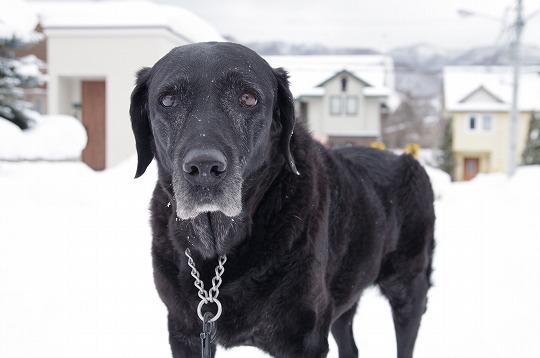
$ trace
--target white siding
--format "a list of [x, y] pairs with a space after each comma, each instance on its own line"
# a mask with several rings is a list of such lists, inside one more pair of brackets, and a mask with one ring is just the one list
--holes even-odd
[[364, 124], [365, 124], [364, 128], [365, 132], [376, 135], [374, 136], [380, 137], [381, 126], [380, 122], [380, 110], [381, 100], [378, 98], [365, 98], [365, 117]]
[[303, 98], [302, 101], [307, 103], [307, 118], [302, 118], [302, 120], [307, 121], [308, 128], [312, 134], [317, 135], [324, 135], [323, 117], [323, 113], [322, 102], [320, 97], [310, 97], [306, 98]]

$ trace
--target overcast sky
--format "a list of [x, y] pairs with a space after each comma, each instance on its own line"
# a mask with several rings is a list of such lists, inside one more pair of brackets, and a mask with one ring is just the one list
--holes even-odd
[[[492, 46], [496, 44], [503, 28], [508, 28], [515, 18], [515, 11], [516, 0], [250, 0], [152, 0], [157, 2], [174, 4], [190, 10], [211, 24], [223, 35], [230, 35], [239, 42], [266, 41], [276, 40], [296, 44], [319, 44], [336, 47], [351, 47], [370, 48], [383, 52], [389, 49], [413, 44], [424, 43], [448, 49], [464, 49], [481, 45]], [[525, 16], [534, 13], [538, 13], [526, 22], [523, 38], [523, 42], [540, 46], [540, 0], [523, 0]], [[475, 17], [463, 18], [457, 14], [457, 9], [464, 9], [484, 15], [489, 18]]]
[[[294, 43], [317, 43], [330, 46], [349, 47], [368, 47], [379, 50], [419, 43], [427, 43], [449, 48], [465, 48], [478, 45], [494, 45], [503, 27], [501, 19], [506, 15], [509, 24], [514, 16], [515, 0], [269, 0], [265, 1], [231, 0], [218, 1], [214, 0], [156, 0], [162, 2], [179, 5], [192, 11], [209, 22], [224, 35], [230, 35], [242, 42], [269, 40], [278, 40]], [[524, 34], [524, 42], [540, 45], [540, 14], [528, 21]], [[464, 18], [459, 16], [456, 11], [461, 8], [492, 16], [493, 20], [478, 18]], [[540, 9], [540, 0], [523, 0], [526, 15]]]

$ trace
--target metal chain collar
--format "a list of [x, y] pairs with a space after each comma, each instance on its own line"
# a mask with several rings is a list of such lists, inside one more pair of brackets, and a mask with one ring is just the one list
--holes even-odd
[[186, 248], [185, 253], [188, 259], [188, 264], [191, 269], [191, 275], [195, 280], [194, 284], [198, 291], [198, 295], [201, 300], [197, 308], [198, 315], [201, 321], [205, 322], [202, 312], [202, 305], [210, 303], [215, 303], [217, 307], [217, 312], [213, 318], [208, 321], [213, 322], [219, 318], [222, 312], [222, 307], [221, 303], [217, 298], [219, 295], [219, 288], [222, 282], [221, 276], [224, 274], [224, 265], [227, 260], [226, 255], [223, 255], [218, 258], [218, 264], [215, 269], [215, 276], [212, 280], [212, 286], [207, 292], [204, 288], [204, 284], [196, 267], [190, 252], [189, 248]]

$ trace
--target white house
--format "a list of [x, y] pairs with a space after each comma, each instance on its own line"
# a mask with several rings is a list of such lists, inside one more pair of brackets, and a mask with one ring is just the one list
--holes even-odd
[[223, 41], [222, 37], [214, 28], [192, 13], [179, 7], [140, 0], [136, 1], [113, 1], [33, 2], [40, 16], [43, 29], [47, 39], [48, 87], [48, 113], [53, 114], [66, 114], [75, 115], [81, 119], [88, 132], [89, 142], [83, 154], [83, 160], [94, 169], [99, 170], [119, 163], [134, 153], [134, 141], [131, 132], [129, 113], [130, 94], [134, 86], [135, 74], [143, 66], [151, 66], [161, 57], [176, 46], [203, 41]]
[[[453, 151], [456, 164], [454, 176], [457, 180], [467, 180], [472, 178], [478, 173], [486, 173], [507, 172], [510, 154], [510, 124], [512, 100], [513, 69], [509, 67], [459, 66], [461, 67], [445, 67], [443, 73], [443, 109], [446, 117], [451, 118], [453, 122]], [[516, 163], [520, 163], [522, 153], [526, 143], [526, 137], [532, 112], [540, 110], [540, 67], [525, 67], [521, 70], [518, 103], [519, 114], [517, 126], [516, 147]]]
[[394, 90], [394, 65], [391, 57], [380, 55], [341, 55], [339, 56], [266, 56], [266, 60], [274, 67], [283, 67], [290, 73], [291, 90], [294, 97], [300, 119], [307, 122], [313, 134], [333, 147], [353, 144], [364, 145], [380, 140], [381, 132], [381, 114], [388, 109], [395, 109], [400, 102]]

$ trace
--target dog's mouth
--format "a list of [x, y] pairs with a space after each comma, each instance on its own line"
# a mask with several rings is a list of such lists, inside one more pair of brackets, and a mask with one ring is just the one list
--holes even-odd
[[198, 216], [205, 213], [211, 213], [220, 212], [228, 217], [233, 217], [238, 216], [241, 212], [241, 202], [237, 204], [236, 200], [230, 200], [221, 196], [216, 198], [205, 196], [201, 198], [191, 198], [191, 200], [185, 200], [185, 197], [181, 198], [175, 197], [178, 204], [177, 209], [177, 216], [179, 219], [186, 220], [193, 219]]
[[245, 231], [247, 227], [242, 204], [242, 180], [236, 180], [231, 176], [217, 186], [205, 187], [193, 185], [186, 181], [173, 176], [173, 188], [176, 207], [176, 215], [183, 223], [192, 226], [195, 241], [191, 241], [203, 256], [207, 258], [228, 253], [230, 249], [236, 245], [238, 238], [243, 236], [238, 234]]
[[173, 177], [173, 187], [176, 204], [176, 212], [179, 219], [186, 220], [193, 219], [204, 213], [212, 213], [219, 212], [228, 217], [234, 217], [239, 215], [242, 210], [242, 182], [241, 178], [229, 177], [219, 185], [213, 186], [207, 186], [193, 185], [189, 183], [181, 178], [177, 179]]

